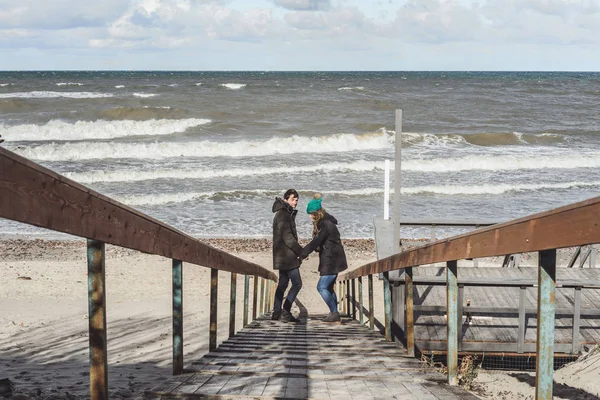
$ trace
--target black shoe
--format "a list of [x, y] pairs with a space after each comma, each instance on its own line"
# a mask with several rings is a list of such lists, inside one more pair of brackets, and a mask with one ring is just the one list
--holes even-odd
[[275, 312], [275, 311], [272, 313], [271, 320], [279, 320], [281, 317], [281, 312]]
[[296, 323], [300, 322], [300, 320], [294, 317], [289, 311], [285, 310], [283, 310], [281, 316], [281, 321], [286, 322]]

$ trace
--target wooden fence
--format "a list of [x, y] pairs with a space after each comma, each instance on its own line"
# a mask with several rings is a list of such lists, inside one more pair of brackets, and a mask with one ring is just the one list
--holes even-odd
[[384, 283], [385, 331], [387, 340], [392, 340], [391, 325], [392, 316], [389, 271], [404, 270], [406, 339], [408, 353], [414, 356], [414, 335], [413, 268], [438, 263], [446, 263], [446, 291], [447, 341], [446, 345], [448, 373], [448, 382], [453, 385], [458, 384], [458, 375], [459, 297], [457, 260], [499, 256], [538, 251], [538, 272], [536, 368], [536, 399], [552, 399], [554, 346], [556, 269], [556, 249], [600, 243], [600, 196], [588, 200], [541, 213], [495, 225], [420, 246], [365, 265], [338, 277], [340, 284], [340, 297], [347, 299], [343, 304], [343, 312], [351, 309], [350, 298], [355, 298], [354, 283], [358, 279], [360, 308], [362, 321], [362, 277], [368, 278], [370, 325], [373, 329], [373, 274], [382, 273]]
[[[212, 247], [176, 229], [5, 149], [0, 147], [0, 217], [81, 237], [87, 238], [90, 367], [90, 395], [93, 400], [108, 398], [105, 290], [105, 247], [106, 243], [172, 259], [173, 305], [173, 374], [183, 374], [183, 331], [182, 272], [183, 262], [211, 268], [209, 350], [217, 347], [217, 293], [218, 271], [231, 272], [231, 294], [236, 292], [237, 274], [245, 274], [243, 326], [247, 325], [249, 317], [249, 280], [253, 277], [252, 319], [266, 313], [273, 299], [277, 278], [274, 273], [262, 267]], [[232, 294], [230, 303], [229, 333], [231, 337], [235, 332], [236, 297]]]

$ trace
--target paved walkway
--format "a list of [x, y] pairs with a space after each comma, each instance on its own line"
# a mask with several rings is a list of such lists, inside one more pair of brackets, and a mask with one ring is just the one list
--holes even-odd
[[385, 340], [379, 333], [372, 332], [366, 327], [351, 319], [344, 319], [338, 324], [329, 324], [319, 321], [324, 316], [311, 316], [302, 319], [303, 324], [292, 324], [268, 320], [268, 316], [255, 321], [222, 344], [217, 349], [191, 364], [184, 375], [173, 377], [163, 384], [147, 392], [145, 399], [177, 398], [250, 399], [365, 399], [478, 399], [461, 388], [447, 385], [445, 376], [437, 371], [423, 366], [421, 362], [406, 355], [405, 350]]

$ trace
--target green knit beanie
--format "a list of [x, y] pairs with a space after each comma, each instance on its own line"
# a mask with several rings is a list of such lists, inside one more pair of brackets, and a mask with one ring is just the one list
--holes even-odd
[[322, 196], [320, 193], [316, 193], [313, 197], [309, 202], [307, 206], [307, 213], [310, 214], [315, 212], [322, 208]]

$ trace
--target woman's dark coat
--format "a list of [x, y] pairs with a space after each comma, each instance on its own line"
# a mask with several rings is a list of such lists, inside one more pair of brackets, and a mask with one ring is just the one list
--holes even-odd
[[297, 211], [290, 205], [282, 199], [277, 197], [271, 210], [275, 213], [273, 221], [273, 268], [276, 270], [291, 270], [300, 266], [301, 261], [299, 258], [303, 247], [298, 244], [298, 238], [295, 221]]
[[304, 259], [311, 253], [316, 250], [319, 252], [319, 265], [318, 269], [321, 276], [326, 275], [334, 275], [348, 268], [345, 252], [341, 242], [339, 230], [337, 228], [337, 220], [331, 215], [326, 213], [324, 218], [318, 223], [317, 227], [318, 231], [316, 235], [312, 240], [302, 251], [301, 258]]

